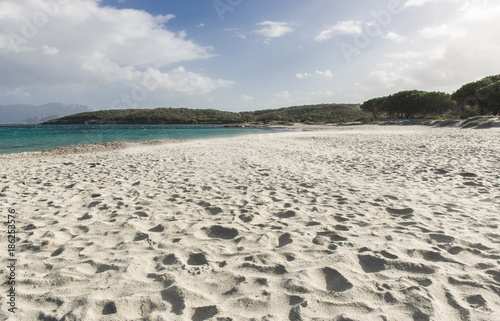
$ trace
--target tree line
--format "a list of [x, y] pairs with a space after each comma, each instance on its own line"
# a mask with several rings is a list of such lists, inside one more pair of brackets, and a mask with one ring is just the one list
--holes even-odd
[[285, 122], [296, 123], [324, 123], [347, 122], [365, 119], [369, 118], [369, 114], [362, 110], [358, 104], [322, 104], [320, 105], [309, 105], [238, 113], [208, 109], [170, 108], [142, 109], [120, 109], [86, 112], [68, 116], [46, 122], [45, 124], [230, 124], [253, 123], [281, 123]]
[[371, 118], [433, 118], [437, 117], [456, 118], [467, 118], [479, 115], [495, 115], [500, 114], [500, 75], [495, 75], [464, 85], [452, 94], [441, 92], [429, 92], [417, 90], [406, 90], [384, 97], [374, 98], [364, 102], [361, 106], [356, 104], [327, 104], [299, 106], [239, 113], [208, 109], [172, 108], [140, 109], [121, 109], [86, 112], [68, 116], [50, 121], [44, 124], [229, 124], [252, 123], [337, 123], [342, 122], [365, 121]]
[[466, 84], [452, 94], [441, 92], [429, 92], [417, 90], [410, 90], [402, 91], [388, 96], [375, 98], [366, 101], [361, 105], [361, 109], [367, 112], [371, 113], [372, 117], [376, 119], [383, 117], [394, 118], [409, 118], [456, 117], [467, 118], [480, 115], [496, 115], [500, 114], [500, 75], [494, 75], [482, 79], [478, 81]]

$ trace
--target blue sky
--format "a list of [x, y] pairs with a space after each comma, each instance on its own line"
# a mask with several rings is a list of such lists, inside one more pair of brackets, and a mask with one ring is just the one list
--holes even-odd
[[496, 33], [500, 28], [500, 2], [492, 0], [364, 0], [350, 1], [316, 0], [101, 0], [0, 0], [0, 105], [20, 103], [37, 104], [56, 102], [85, 104], [95, 109], [169, 107], [210, 108], [239, 111], [333, 102], [361, 103], [368, 99], [408, 89], [433, 90], [452, 92], [465, 83], [500, 72], [500, 42]]

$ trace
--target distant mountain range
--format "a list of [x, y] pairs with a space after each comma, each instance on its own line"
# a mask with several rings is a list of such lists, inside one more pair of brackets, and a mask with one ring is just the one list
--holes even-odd
[[78, 113], [93, 111], [92, 109], [84, 105], [55, 103], [50, 103], [48, 104], [35, 106], [33, 105], [10, 105], [4, 106], [0, 105], [0, 124], [35, 124], [45, 122], [54, 119]]

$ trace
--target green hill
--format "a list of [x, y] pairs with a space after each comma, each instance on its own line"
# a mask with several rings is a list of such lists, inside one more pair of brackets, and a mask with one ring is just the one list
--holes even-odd
[[299, 122], [324, 123], [346, 122], [369, 118], [370, 114], [361, 110], [359, 105], [349, 104], [324, 104], [316, 105], [300, 106], [276, 109], [237, 113], [208, 109], [168, 108], [144, 109], [128, 109], [108, 110], [80, 113], [52, 120], [43, 124], [235, 124], [244, 123]]

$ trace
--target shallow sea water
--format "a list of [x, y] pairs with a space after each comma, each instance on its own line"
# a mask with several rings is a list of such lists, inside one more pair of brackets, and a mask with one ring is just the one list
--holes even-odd
[[135, 142], [164, 139], [191, 139], [225, 137], [249, 134], [263, 133], [267, 130], [255, 128], [229, 128], [222, 125], [0, 125], [0, 154], [4, 154], [44, 150], [72, 145], [92, 144], [119, 141]]

